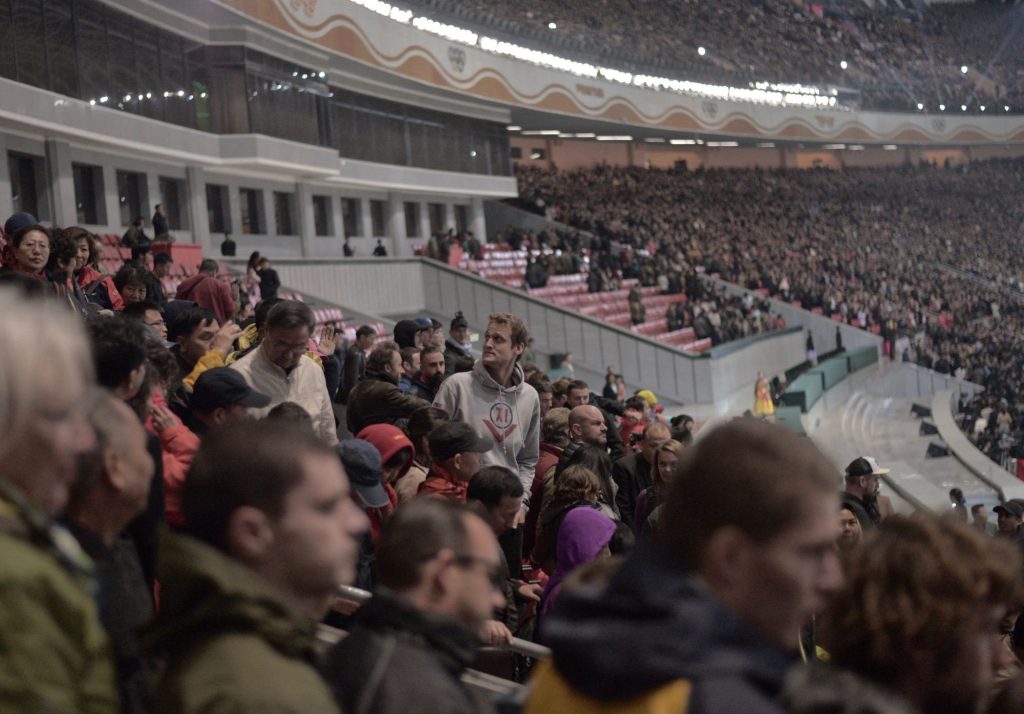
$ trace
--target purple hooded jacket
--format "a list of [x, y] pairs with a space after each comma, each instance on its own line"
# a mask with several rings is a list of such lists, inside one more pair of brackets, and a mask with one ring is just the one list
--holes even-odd
[[549, 613], [553, 606], [565, 577], [577, 567], [595, 560], [602, 550], [610, 541], [616, 530], [616, 523], [598, 510], [584, 506], [573, 509], [566, 514], [559, 530], [556, 546], [556, 566], [546, 586], [539, 616], [544, 617]]

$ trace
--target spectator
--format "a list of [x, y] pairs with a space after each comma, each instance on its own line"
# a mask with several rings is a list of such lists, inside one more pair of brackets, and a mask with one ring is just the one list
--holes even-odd
[[75, 280], [88, 301], [104, 309], [119, 311], [124, 308], [124, 303], [110, 276], [100, 273], [95, 267], [100, 251], [96, 236], [78, 226], [67, 229], [68, 234], [77, 242], [79, 262], [74, 274]]
[[445, 362], [443, 352], [437, 347], [429, 346], [423, 348], [419, 355], [419, 370], [411, 379], [411, 385], [409, 393], [426, 401], [432, 403], [441, 384], [445, 377]]
[[338, 398], [341, 403], [346, 404], [350, 393], [355, 386], [365, 375], [367, 355], [372, 348], [377, 333], [370, 327], [365, 324], [356, 329], [356, 340], [347, 350], [344, 365], [344, 376]]
[[49, 230], [39, 225], [30, 225], [20, 228], [12, 234], [8, 233], [10, 244], [10, 261], [5, 261], [3, 268], [4, 272], [12, 271], [30, 276], [41, 283], [46, 284], [46, 280], [44, 271], [49, 261], [51, 246], [51, 236]]
[[556, 563], [556, 546], [562, 521], [570, 510], [582, 506], [600, 510], [599, 498], [603, 489], [599, 477], [590, 469], [581, 465], [573, 465], [566, 468], [554, 484], [550, 499], [545, 496], [545, 502], [538, 521], [534, 544], [530, 557], [538, 566], [548, 574], [553, 573]]
[[377, 514], [370, 514], [371, 534], [375, 542], [383, 525], [397, 505], [397, 495], [393, 485], [406, 475], [412, 464], [414, 453], [413, 444], [399, 428], [389, 424], [373, 424], [358, 432], [357, 438], [370, 443], [378, 452], [382, 463], [379, 477], [388, 496], [389, 503], [383, 507], [379, 507]]
[[396, 424], [406, 419], [416, 410], [430, 404], [418, 398], [403, 393], [397, 388], [402, 371], [400, 349], [393, 343], [382, 343], [369, 356], [365, 376], [349, 394], [346, 414], [348, 430], [355, 435], [371, 424]]
[[[782, 427], [741, 419], [715, 429], [684, 455], [682, 472], [664, 505], [663, 525], [652, 548], [637, 548], [605, 588], [566, 592], [545, 623], [546, 638], [556, 655], [537, 675], [526, 713], [594, 711], [592, 701], [633, 700], [641, 707], [652, 705], [655, 698], [670, 697], [682, 708], [700, 706], [709, 711], [778, 712], [775, 700], [796, 647], [798, 631], [842, 584], [834, 546], [836, 535], [834, 469], [812, 444]], [[741, 493], [759, 508], [736, 510], [735, 495]], [[797, 569], [781, 564], [803, 562]]]
[[539, 615], [543, 617], [550, 613], [558, 596], [561, 585], [565, 577], [578, 567], [597, 559], [602, 555], [609, 556], [608, 544], [616, 530], [615, 522], [597, 510], [584, 505], [573, 508], [565, 514], [557, 534], [555, 567], [545, 588], [542, 607]]
[[499, 549], [492, 531], [482, 519], [463, 507], [430, 499], [419, 499], [399, 509], [382, 535], [377, 552], [378, 590], [371, 601], [360, 609], [348, 635], [329, 653], [326, 671], [343, 711], [403, 712], [418, 711], [449, 712], [453, 714], [487, 714], [495, 709], [478, 690], [464, 685], [459, 676], [476, 658], [475, 640], [483, 624], [492, 617], [492, 611], [505, 605], [501, 592]]
[[378, 239], [375, 247], [372, 253], [373, 257], [387, 257], [388, 254], [386, 248], [385, 248], [381, 239]]
[[349, 237], [346, 236], [343, 243], [343, 256], [347, 258], [354, 256], [354, 251], [351, 246]]
[[889, 473], [889, 469], [882, 469], [872, 457], [859, 457], [848, 465], [845, 472], [845, 491], [840, 495], [844, 506], [856, 514], [863, 530], [870, 531], [880, 523], [882, 518], [878, 503], [880, 477]]
[[111, 650], [90, 594], [91, 563], [51, 527], [51, 519], [66, 506], [77, 457], [93, 448], [96, 440], [86, 418], [86, 389], [90, 380], [89, 347], [81, 328], [71, 316], [48, 305], [21, 299], [5, 288], [0, 293], [0, 363], [5, 367], [0, 372], [0, 507], [5, 515], [0, 524], [0, 651], [0, 702], [15, 711], [113, 712], [118, 707]]
[[220, 252], [223, 257], [235, 257], [237, 252], [237, 243], [233, 239], [230, 232], [225, 232], [223, 240], [220, 245]]
[[468, 322], [460, 310], [451, 321], [449, 334], [444, 343], [445, 374], [454, 374], [455, 361], [460, 358], [472, 358], [472, 351], [469, 339], [469, 329]]
[[981, 532], [990, 536], [995, 534], [995, 527], [989, 521], [989, 513], [987, 507], [983, 504], [978, 503], [972, 506], [970, 510], [973, 525]]
[[152, 268], [146, 272], [147, 299], [153, 301], [163, 309], [167, 302], [166, 296], [163, 289], [162, 281], [170, 276], [173, 263], [173, 259], [170, 253], [162, 252], [154, 255]]
[[118, 270], [113, 279], [114, 285], [123, 299], [125, 306], [140, 302], [146, 301], [148, 297], [146, 275], [146, 271], [129, 263]]
[[418, 318], [416, 319], [402, 320], [397, 323], [394, 328], [394, 341], [402, 349], [406, 348], [420, 350], [425, 346], [425, 341], [429, 336], [431, 325], [429, 318]]
[[481, 455], [493, 449], [494, 441], [488, 437], [479, 435], [472, 426], [464, 422], [451, 422], [437, 427], [429, 434], [428, 439], [431, 456], [431, 467], [426, 478], [417, 492], [458, 502], [465, 503], [468, 483], [481, 468]]
[[260, 299], [264, 301], [277, 298], [281, 283], [280, 279], [276, 271], [271, 266], [269, 259], [262, 255], [257, 264], [257, 272], [260, 279], [259, 287], [260, 293]]
[[634, 516], [637, 511], [638, 499], [641, 493], [653, 486], [652, 469], [659, 449], [672, 438], [670, 428], [663, 424], [656, 422], [645, 426], [637, 450], [614, 464], [612, 477], [617, 487], [616, 502], [623, 521], [637, 534], [642, 530], [644, 522], [634, 522]]
[[250, 256], [247, 262], [246, 270], [242, 285], [244, 289], [247, 301], [255, 306], [260, 301], [261, 295], [260, 284], [261, 286], [261, 279], [257, 267], [261, 257], [259, 251], [253, 251]]
[[162, 711], [198, 712], [221, 708], [239, 711], [336, 711], [329, 691], [317, 672], [313, 625], [323, 617], [338, 584], [353, 582], [359, 537], [366, 527], [366, 519], [350, 498], [348, 481], [333, 450], [312, 434], [297, 427], [263, 422], [231, 426], [211, 434], [199, 451], [183, 493], [182, 506], [187, 526], [185, 534], [168, 533], [161, 544], [161, 607], [145, 638], [151, 649], [167, 652], [168, 665], [156, 694]]
[[420, 485], [426, 480], [432, 461], [429, 445], [428, 436], [437, 427], [449, 421], [446, 413], [434, 406], [420, 408], [413, 412], [408, 421], [406, 433], [414, 448], [414, 457], [409, 469], [404, 475], [397, 479], [395, 487], [399, 504], [409, 501], [418, 494]]
[[316, 433], [316, 429], [312, 419], [307, 411], [301, 406], [294, 402], [286, 401], [278, 404], [269, 410], [263, 420], [275, 423], [288, 423]]
[[173, 238], [169, 234], [169, 225], [166, 216], [166, 208], [161, 204], [156, 204], [151, 223], [153, 227], [155, 242], [173, 242]]
[[145, 509], [154, 472], [154, 463], [147, 450], [146, 434], [134, 413], [123, 402], [97, 389], [89, 401], [89, 421], [98, 441], [95, 450], [80, 458], [77, 478], [71, 485], [64, 517], [66, 526], [96, 567], [98, 611], [113, 648], [122, 713], [139, 713], [147, 711], [148, 677], [134, 632], [149, 620], [153, 612], [153, 602], [134, 545], [122, 536], [127, 525]]
[[121, 315], [126, 319], [139, 322], [147, 327], [152, 335], [159, 340], [161, 344], [167, 344], [168, 332], [167, 326], [159, 307], [154, 303], [147, 300], [133, 303], [125, 308]]
[[219, 267], [216, 261], [209, 259], [204, 259], [199, 266], [199, 272], [194, 276], [182, 282], [177, 289], [176, 299], [183, 300], [191, 300], [201, 307], [210, 310], [216, 317], [219, 323], [224, 324], [234, 316], [235, 309], [229, 286], [216, 277]]
[[[286, 401], [292, 401], [305, 408], [312, 418], [318, 435], [329, 445], [338, 442], [334, 418], [323, 370], [305, 354], [315, 322], [311, 309], [303, 303], [292, 301], [282, 301], [271, 309], [264, 327], [264, 338], [258, 348], [233, 363], [230, 367], [240, 372], [251, 388], [270, 397], [271, 406]], [[256, 410], [249, 413], [259, 417], [267, 410]]]
[[126, 248], [133, 249], [141, 245], [149, 246], [150, 240], [143, 231], [145, 219], [141, 215], [132, 221], [131, 225], [121, 238], [121, 245]]
[[420, 362], [420, 349], [415, 347], [404, 347], [400, 349], [401, 365], [401, 372], [399, 382], [399, 390], [403, 393], [407, 394], [411, 392], [414, 377], [419, 374]]
[[[640, 492], [637, 497], [633, 522], [636, 534], [651, 532], [657, 524], [648, 525], [649, 517], [664, 501], [675, 477], [677, 464], [682, 456], [683, 444], [670, 439], [663, 442], [656, 448], [650, 469], [651, 485]], [[623, 507], [620, 500], [620, 513]], [[639, 453], [644, 454], [643, 447]]]
[[532, 553], [537, 530], [539, 516], [543, 511], [545, 504], [549, 502], [555, 487], [554, 474], [562, 454], [569, 441], [569, 410], [564, 408], [549, 410], [542, 419], [541, 438], [538, 461], [535, 470], [535, 475], [531, 488], [531, 502], [533, 506], [527, 516], [525, 522], [523, 550], [524, 554]]
[[272, 398], [250, 388], [240, 373], [227, 367], [214, 367], [202, 373], [196, 381], [188, 407], [186, 425], [196, 434], [202, 437], [212, 429], [242, 422], [248, 420], [248, 408], [262, 409], [269, 406]]
[[604, 451], [607, 443], [607, 428], [605, 420], [600, 410], [594, 406], [585, 404], [572, 408], [569, 414], [568, 421], [568, 434], [569, 440], [560, 457], [557, 470], [563, 470], [568, 462], [579, 448], [586, 446], [590, 446]]
[[574, 379], [567, 385], [567, 398], [565, 406], [573, 409], [578, 406], [592, 404], [599, 409], [606, 425], [605, 439], [608, 450], [613, 460], [618, 460], [624, 456], [624, 448], [616, 426], [615, 417], [608, 411], [602, 408], [601, 404], [609, 404], [611, 400], [605, 400], [591, 392], [588, 384], [584, 380]]
[[543, 419], [553, 406], [553, 396], [551, 382], [543, 375], [539, 373], [533, 377], [527, 380], [527, 383], [533, 386], [538, 395], [541, 418]]
[[1024, 553], [1024, 514], [1024, 506], [1013, 499], [997, 506], [993, 510], [997, 516], [997, 536], [1011, 541]]
[[839, 517], [840, 533], [837, 541], [837, 545], [841, 553], [845, 554], [857, 548], [860, 544], [863, 538], [863, 530], [858, 519], [853, 511], [845, 507], [841, 507], [839, 511]]
[[192, 390], [199, 376], [206, 370], [217, 367], [223, 367], [235, 341], [241, 334], [241, 329], [231, 321], [221, 327], [213, 313], [203, 308], [193, 307], [183, 311], [170, 323], [167, 335], [169, 340], [176, 344], [170, 349], [176, 359], [182, 379], [182, 383], [187, 390]]
[[[995, 633], [1002, 613], [1017, 604], [1021, 585], [1021, 559], [1008, 544], [983, 537], [964, 523], [941, 523], [935, 519], [894, 517], [883, 522], [869, 546], [853, 553], [848, 561], [846, 582], [819, 619], [821, 640], [830, 654], [830, 667], [818, 666], [795, 671], [783, 698], [788, 710], [800, 714], [830, 710], [890, 711], [894, 704], [906, 712], [948, 712], [952, 714], [973, 714], [990, 694], [995, 648], [1001, 646]], [[884, 609], [871, 606], [885, 602]]]

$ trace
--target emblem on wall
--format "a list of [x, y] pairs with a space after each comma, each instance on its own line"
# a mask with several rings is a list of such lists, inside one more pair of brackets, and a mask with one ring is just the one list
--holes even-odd
[[933, 118], [931, 123], [934, 130], [938, 132], [945, 132], [947, 125], [945, 119], [941, 118]]
[[815, 119], [820, 127], [832, 129], [834, 125], [835, 121], [834, 117], [818, 115], [815, 115]]
[[448, 59], [450, 64], [454, 70], [461, 73], [465, 69], [466, 59], [466, 52], [461, 48], [453, 46], [449, 46], [448, 51]]
[[710, 119], [714, 119], [717, 115], [718, 111], [718, 107], [716, 102], [707, 100], [702, 103], [702, 110]]
[[312, 17], [316, 9], [317, 0], [291, 0], [292, 10], [297, 11], [301, 10], [307, 17]]

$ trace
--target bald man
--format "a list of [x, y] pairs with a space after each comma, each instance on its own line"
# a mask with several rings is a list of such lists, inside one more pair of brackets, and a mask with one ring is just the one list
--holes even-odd
[[618, 487], [616, 500], [623, 522], [629, 525], [635, 532], [644, 524], [634, 524], [633, 519], [638, 495], [645, 489], [652, 485], [651, 471], [655, 454], [660, 446], [672, 438], [670, 428], [659, 422], [648, 425], [645, 429], [637, 450], [616, 462], [613, 468], [613, 479]]

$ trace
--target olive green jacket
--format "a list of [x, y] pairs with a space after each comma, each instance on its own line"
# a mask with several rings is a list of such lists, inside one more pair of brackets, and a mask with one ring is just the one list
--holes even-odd
[[211, 546], [183, 535], [166, 532], [161, 537], [158, 577], [161, 584], [159, 613], [142, 638], [146, 649], [167, 656], [168, 663], [156, 695], [157, 711], [178, 714], [264, 713], [287, 714], [338, 713], [331, 692], [318, 673], [315, 627], [282, 593], [255, 572]]
[[26, 501], [15, 488], [0, 479], [0, 711], [58, 714], [106, 714], [120, 711], [111, 649], [92, 597], [92, 563], [69, 533], [51, 524], [47, 516]]

